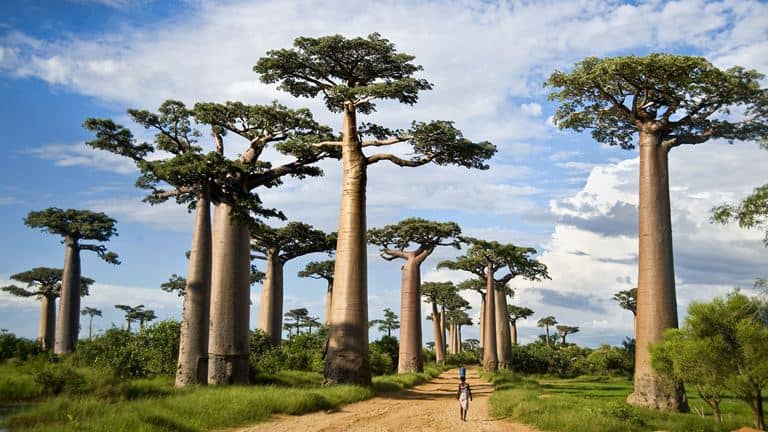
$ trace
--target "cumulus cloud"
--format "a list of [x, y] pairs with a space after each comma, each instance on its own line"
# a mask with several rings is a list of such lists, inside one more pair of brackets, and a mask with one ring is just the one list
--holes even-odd
[[40, 147], [27, 149], [25, 153], [37, 158], [53, 161], [55, 166], [64, 167], [84, 166], [103, 171], [115, 172], [123, 174], [129, 174], [137, 172], [134, 163], [129, 159], [103, 151], [97, 151], [88, 147], [83, 143], [77, 143], [75, 144], [51, 144]]

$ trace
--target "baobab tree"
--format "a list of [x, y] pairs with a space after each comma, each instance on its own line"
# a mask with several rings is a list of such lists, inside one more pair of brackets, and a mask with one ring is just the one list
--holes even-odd
[[431, 304], [432, 308], [431, 320], [433, 321], [433, 327], [435, 343], [435, 354], [437, 363], [445, 363], [445, 340], [444, 333], [441, 327], [441, 315], [437, 306], [443, 304], [445, 299], [457, 291], [457, 289], [453, 282], [447, 282], [423, 282], [421, 286], [421, 295]]
[[442, 315], [445, 319], [446, 325], [448, 332], [448, 351], [453, 354], [459, 353], [461, 347], [460, 342], [461, 338], [459, 334], [459, 323], [465, 321], [468, 317], [466, 310], [471, 309], [468, 302], [457, 293], [459, 292], [455, 292], [443, 304], [446, 310]]
[[550, 338], [549, 327], [557, 325], [557, 321], [554, 316], [547, 316], [542, 318], [537, 321], [537, 326], [540, 328], [545, 328], [546, 336], [545, 342], [548, 347], [550, 346]]
[[579, 332], [580, 328], [577, 326], [557, 325], [556, 328], [561, 341], [560, 343], [565, 346], [566, 340], [567, 335]]
[[[221, 103], [197, 103], [194, 108], [195, 118], [200, 122], [211, 126], [218, 148], [224, 149], [224, 133], [244, 139], [249, 144], [236, 161], [228, 161], [226, 174], [228, 194], [215, 205], [212, 257], [211, 305], [209, 339], [208, 384], [247, 383], [248, 377], [250, 282], [250, 235], [248, 226], [253, 224], [252, 217], [284, 217], [279, 211], [262, 208], [259, 198], [253, 191], [259, 188], [279, 186], [286, 175], [301, 178], [323, 175], [321, 170], [313, 164], [325, 157], [339, 157], [339, 148], [311, 145], [330, 138], [330, 129], [317, 123], [307, 109], [290, 109], [275, 102], [269, 105], [248, 105], [238, 102]], [[288, 159], [285, 163], [274, 165], [265, 158], [265, 150], [271, 146]]]
[[[407, 130], [392, 130], [375, 124], [358, 124], [357, 114], [371, 114], [375, 109], [377, 100], [393, 100], [410, 105], [416, 102], [420, 91], [432, 89], [432, 84], [412, 76], [423, 68], [412, 63], [413, 56], [397, 52], [393, 43], [374, 32], [366, 38], [348, 38], [338, 35], [315, 38], [299, 37], [294, 42], [294, 49], [271, 50], [253, 67], [265, 83], [279, 83], [279, 88], [297, 97], [313, 97], [322, 96], [329, 111], [343, 114], [342, 136], [340, 141], [327, 141], [321, 146], [342, 149], [343, 183], [333, 296], [329, 341], [324, 373], [326, 382], [371, 385], [366, 325], [368, 320], [367, 300], [366, 227], [365, 197], [368, 167], [383, 160], [401, 167], [416, 167], [430, 163], [486, 169], [485, 161], [495, 153], [496, 147], [487, 142], [475, 143], [467, 139], [449, 121], [435, 121], [428, 123], [415, 123]], [[390, 153], [365, 155], [364, 148], [392, 146], [398, 143], [408, 143], [412, 146], [410, 156], [403, 157]]]
[[[593, 138], [602, 144], [617, 145], [624, 149], [634, 149], [637, 133], [640, 159], [639, 180], [639, 248], [638, 291], [634, 391], [628, 398], [630, 404], [683, 412], [688, 409], [682, 385], [661, 378], [652, 369], [648, 345], [661, 341], [663, 332], [678, 325], [674, 273], [669, 191], [668, 154], [671, 149], [683, 145], [696, 145], [718, 138], [728, 141], [764, 139], [768, 134], [766, 89], [760, 89], [761, 73], [737, 67], [721, 71], [703, 58], [655, 53], [643, 57], [587, 58], [577, 63], [571, 72], [555, 71], [544, 84], [557, 89], [548, 97], [561, 103], [552, 119], [562, 129], [591, 130]], [[732, 121], [725, 115], [735, 108], [745, 113], [741, 120]]]
[[141, 310], [136, 313], [136, 318], [139, 322], [140, 330], [143, 330], [145, 323], [151, 322], [157, 318], [157, 316], [154, 310]]
[[[25, 288], [14, 285], [5, 286], [0, 289], [12, 295], [20, 297], [37, 297], [41, 304], [41, 309], [38, 340], [42, 349], [47, 350], [52, 349], [54, 345], [56, 312], [55, 305], [56, 300], [60, 295], [63, 270], [45, 267], [37, 267], [27, 271], [11, 275], [9, 279], [27, 284]], [[87, 296], [89, 292], [89, 286], [95, 281], [86, 277], [81, 277], [80, 284], [80, 297]]]
[[295, 308], [297, 309], [292, 309], [285, 313], [286, 323], [286, 328], [289, 332], [290, 336], [290, 329], [295, 327], [297, 336], [300, 332], [300, 328], [305, 320], [309, 317], [309, 311], [305, 308]]
[[508, 317], [510, 326], [511, 342], [513, 346], [518, 344], [518, 340], [517, 321], [520, 319], [526, 319], [534, 314], [534, 312], [532, 309], [511, 304], [507, 306]]
[[416, 218], [408, 218], [396, 224], [368, 230], [368, 239], [369, 243], [379, 246], [382, 258], [388, 261], [399, 259], [405, 260], [402, 270], [401, 297], [401, 308], [400, 313], [402, 321], [398, 359], [398, 373], [423, 372], [421, 314], [421, 295], [419, 291], [421, 284], [420, 266], [437, 246], [446, 246], [461, 247], [458, 237], [461, 233], [460, 227], [455, 222], [437, 222]]
[[637, 288], [633, 288], [629, 290], [623, 290], [616, 293], [614, 295], [612, 298], [616, 301], [621, 308], [632, 312], [633, 316], [633, 335], [637, 334], [636, 333], [637, 309]]
[[[384, 319], [379, 319], [371, 321], [378, 326], [378, 330], [382, 332], [386, 332], [388, 337], [391, 337], [392, 330], [396, 330], [401, 328], [401, 323], [398, 319], [398, 316], [389, 308], [384, 308]], [[401, 333], [401, 340], [402, 338], [402, 331]]]
[[[483, 344], [485, 332], [485, 304], [486, 296], [485, 298], [486, 279], [474, 278], [460, 282], [457, 286], [458, 290], [461, 291], [468, 290], [477, 292], [480, 296], [481, 301], [479, 322], [480, 332], [479, 347], [483, 349]], [[497, 289], [500, 288], [497, 282]]]
[[307, 328], [308, 334], [312, 334], [312, 331], [313, 327], [318, 329], [321, 325], [321, 324], [318, 317], [314, 317], [308, 316], [302, 320], [302, 326], [308, 327]]
[[266, 262], [266, 273], [261, 290], [260, 310], [257, 327], [265, 332], [273, 345], [278, 345], [281, 341], [284, 290], [283, 271], [285, 263], [293, 259], [315, 252], [329, 252], [333, 250], [336, 240], [335, 233], [327, 234], [321, 230], [314, 229], [311, 225], [299, 222], [291, 222], [280, 228], [275, 228], [262, 224], [255, 224], [249, 229], [255, 258]]
[[141, 313], [144, 309], [144, 304], [133, 306], [122, 304], [115, 304], [114, 307], [123, 311], [125, 316], [126, 324], [126, 330], [129, 334], [131, 331], [131, 323], [138, 320]]
[[332, 291], [333, 285], [333, 273], [335, 265], [335, 260], [326, 260], [318, 262], [314, 261], [308, 263], [303, 270], [298, 272], [298, 276], [304, 278], [323, 279], [327, 282], [326, 297], [326, 310], [325, 321], [328, 322], [331, 312]]
[[[469, 272], [486, 281], [484, 319], [483, 368], [492, 372], [499, 367], [506, 368], [511, 367], [511, 339], [509, 330], [506, 297], [511, 292], [507, 284], [517, 276], [529, 280], [536, 281], [549, 278], [546, 266], [532, 257], [537, 251], [532, 248], [470, 238], [463, 238], [470, 246], [465, 255], [439, 263], [437, 267]], [[507, 272], [497, 279], [494, 274], [506, 268]], [[498, 309], [504, 313], [499, 313]]]
[[88, 338], [91, 339], [92, 337], [92, 324], [94, 316], [102, 317], [102, 310], [94, 307], [84, 307], [80, 314], [84, 316], [89, 315], [89, 333]]
[[115, 227], [116, 221], [104, 213], [85, 210], [50, 208], [44, 210], [30, 212], [23, 221], [27, 226], [40, 229], [45, 232], [62, 236], [65, 247], [65, 260], [62, 275], [61, 291], [55, 333], [54, 354], [68, 354], [73, 352], [78, 338], [79, 328], [81, 287], [81, 274], [80, 251], [93, 251], [105, 262], [116, 265], [120, 264], [117, 253], [108, 251], [104, 245], [89, 243], [82, 243], [83, 240], [94, 240], [98, 242], [105, 242], [118, 233]]

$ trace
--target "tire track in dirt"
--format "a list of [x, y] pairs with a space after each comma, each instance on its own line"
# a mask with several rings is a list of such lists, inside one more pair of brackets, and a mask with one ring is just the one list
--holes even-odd
[[262, 423], [238, 430], [238, 432], [283, 432], [288, 431], [311, 432], [330, 432], [345, 431], [364, 432], [425, 431], [443, 432], [447, 431], [516, 432], [536, 432], [532, 427], [501, 419], [491, 419], [488, 409], [488, 398], [492, 391], [491, 385], [482, 379], [474, 369], [467, 369], [467, 381], [471, 386], [474, 399], [470, 404], [466, 423], [460, 420], [459, 406], [456, 397], [458, 382], [458, 369], [452, 369], [427, 382], [406, 390], [384, 394], [368, 400], [342, 406], [337, 411], [312, 413], [299, 416], [279, 416]]

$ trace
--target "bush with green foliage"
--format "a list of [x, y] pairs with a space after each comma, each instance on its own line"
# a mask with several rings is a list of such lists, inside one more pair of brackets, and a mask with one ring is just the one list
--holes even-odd
[[319, 331], [311, 334], [303, 333], [291, 336], [278, 346], [272, 346], [266, 333], [259, 329], [250, 332], [250, 354], [249, 358], [250, 370], [250, 377], [252, 381], [260, 374], [267, 373], [273, 374], [283, 370], [322, 372], [323, 368], [323, 351], [327, 337], [327, 327], [321, 327]]
[[0, 335], [0, 361], [15, 358], [21, 360], [25, 360], [38, 355], [44, 352], [37, 341], [18, 337], [13, 333], [3, 331]]
[[481, 359], [479, 351], [475, 350], [464, 350], [456, 354], [451, 353], [447, 354], [445, 360], [445, 364], [453, 366], [458, 366], [470, 364], [479, 364]]

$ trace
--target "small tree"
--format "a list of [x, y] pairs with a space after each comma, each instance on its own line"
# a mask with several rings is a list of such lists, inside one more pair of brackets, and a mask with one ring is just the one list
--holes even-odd
[[312, 329], [315, 328], [320, 328], [321, 324], [318, 317], [314, 317], [308, 316], [304, 318], [301, 325], [307, 327], [308, 333], [308, 334], [312, 334]]
[[389, 308], [384, 308], [384, 319], [378, 320], [374, 320], [373, 322], [378, 325], [378, 330], [382, 332], [386, 332], [387, 336], [391, 338], [391, 331], [396, 330], [400, 328], [400, 322], [397, 315]]
[[[0, 289], [12, 295], [20, 297], [38, 297], [41, 303], [41, 310], [38, 339], [42, 349], [48, 350], [53, 348], [54, 344], [56, 309], [55, 311], [55, 301], [60, 295], [63, 270], [44, 267], [38, 267], [28, 271], [11, 275], [10, 279], [27, 284], [27, 288], [22, 288], [15, 285], [9, 285]], [[80, 293], [81, 297], [89, 295], [89, 286], [95, 281], [86, 277], [81, 277], [80, 284]]]
[[[685, 412], [687, 406], [682, 387], [668, 381], [660, 382], [651, 367], [648, 345], [660, 341], [665, 329], [678, 327], [669, 194], [668, 154], [673, 148], [683, 145], [697, 145], [718, 137], [728, 141], [765, 139], [768, 135], [768, 100], [765, 89], [760, 88], [761, 73], [739, 67], [721, 71], [703, 58], [655, 53], [642, 57], [629, 56], [603, 59], [589, 57], [576, 64], [570, 73], [555, 71], [544, 84], [558, 89], [548, 97], [561, 103], [553, 118], [558, 127], [580, 131], [591, 129], [593, 138], [602, 144], [615, 145], [625, 149], [634, 149], [637, 141], [639, 148], [639, 223], [637, 324], [635, 330], [637, 342], [634, 390], [627, 399], [631, 404]], [[735, 108], [743, 109], [745, 114], [741, 120], [731, 121], [727, 115]]]
[[50, 208], [40, 211], [31, 211], [23, 221], [27, 226], [40, 229], [45, 232], [62, 236], [66, 249], [64, 266], [62, 276], [61, 295], [55, 333], [54, 354], [67, 354], [73, 352], [78, 338], [80, 312], [81, 280], [80, 250], [96, 252], [101, 259], [111, 264], [119, 264], [118, 255], [107, 250], [104, 245], [85, 243], [81, 240], [109, 241], [112, 236], [117, 235], [116, 221], [103, 213], [84, 210]]
[[633, 316], [636, 316], [637, 312], [637, 288], [633, 288], [629, 290], [623, 290], [618, 292], [614, 294], [613, 298], [618, 304], [621, 308], [632, 312]]
[[406, 260], [402, 268], [401, 303], [402, 326], [398, 358], [398, 373], [423, 372], [423, 366], [421, 351], [421, 297], [419, 290], [421, 283], [420, 266], [437, 246], [452, 246], [458, 249], [460, 244], [458, 237], [462, 231], [456, 223], [450, 222], [441, 223], [417, 218], [410, 218], [393, 225], [388, 225], [378, 229], [368, 230], [368, 239], [369, 243], [379, 246], [382, 258], [388, 261], [399, 259]]
[[654, 351], [654, 365], [674, 379], [681, 379], [695, 387], [709, 403], [715, 413], [715, 418], [719, 417], [718, 397], [722, 394], [723, 387], [747, 403], [752, 410], [755, 429], [764, 430], [765, 426], [762, 398], [762, 392], [768, 383], [768, 304], [756, 298], [749, 298], [737, 290], [724, 297], [718, 297], [709, 303], [692, 302], [688, 308], [688, 315], [681, 329], [668, 330], [663, 341]]
[[335, 264], [334, 260], [327, 260], [318, 262], [313, 261], [308, 263], [303, 270], [298, 272], [298, 276], [304, 278], [323, 279], [327, 281], [326, 300], [326, 310], [325, 321], [327, 324], [331, 313], [331, 309], [334, 268]]
[[145, 323], [148, 323], [158, 318], [153, 310], [141, 310], [136, 313], [135, 317], [139, 322], [140, 326], [140, 330], [143, 330]]
[[530, 308], [518, 306], [511, 304], [509, 304], [507, 308], [508, 316], [509, 316], [510, 330], [512, 341], [512, 345], [518, 345], [518, 337], [517, 326], [516, 324], [519, 319], [526, 319], [534, 314], [534, 311]]
[[[285, 317], [288, 322], [286, 327], [289, 329], [292, 327], [296, 329], [297, 336], [300, 332], [300, 328], [304, 323], [304, 322], [309, 316], [309, 311], [305, 308], [298, 308], [296, 309], [292, 309], [285, 313]], [[289, 332], [290, 335], [290, 329]]]
[[547, 346], [550, 346], [550, 339], [549, 326], [556, 326], [557, 322], [554, 316], [548, 316], [543, 318], [542, 318], [537, 321], [537, 326], [540, 328], [545, 328], [546, 334], [546, 342]]
[[580, 331], [580, 328], [577, 326], [557, 325], [556, 328], [560, 337], [562, 345], [566, 345], [566, 339], [567, 335], [576, 333]]
[[132, 306], [121, 304], [115, 304], [114, 307], [123, 311], [124, 311], [126, 322], [126, 331], [130, 333], [131, 331], [131, 323], [139, 320], [141, 312], [143, 311], [144, 305], [142, 304], [136, 306]]
[[102, 317], [102, 312], [100, 309], [93, 307], [86, 307], [81, 311], [81, 315], [85, 316], [88, 315], [89, 317], [89, 333], [88, 338], [91, 339], [92, 337], [92, 323], [94, 316]]

